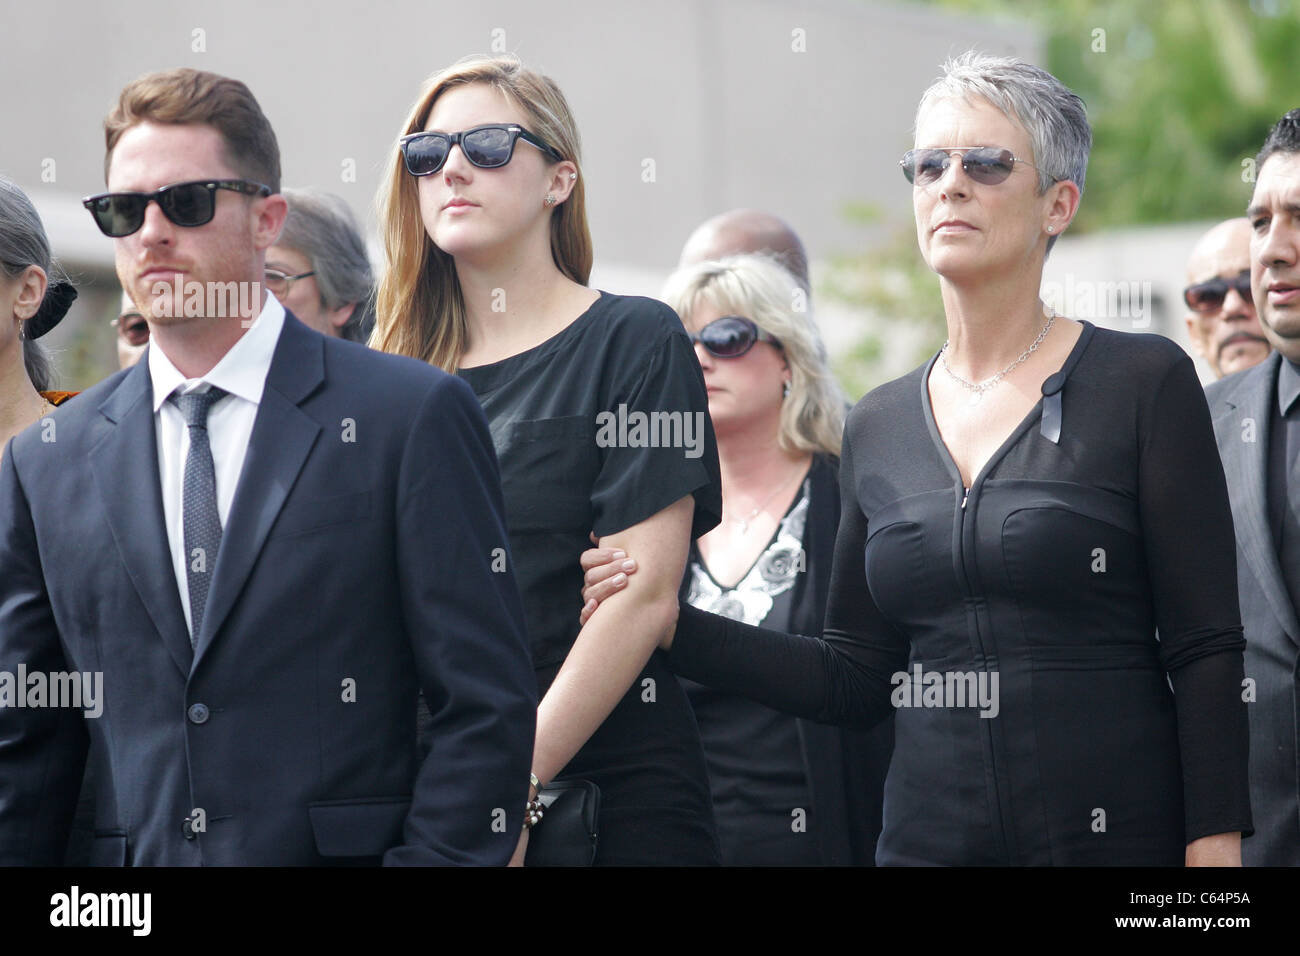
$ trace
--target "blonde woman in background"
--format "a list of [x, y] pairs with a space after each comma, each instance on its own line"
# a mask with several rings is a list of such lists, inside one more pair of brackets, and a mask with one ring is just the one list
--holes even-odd
[[[723, 522], [693, 543], [681, 597], [692, 606], [753, 625], [798, 633], [814, 633], [822, 627], [835, 534], [839, 519], [838, 464], [846, 402], [828, 367], [826, 351], [799, 280], [768, 254], [747, 254], [680, 267], [668, 280], [662, 298], [678, 312], [691, 335], [704, 376], [722, 466]], [[892, 741], [892, 721], [862, 733], [793, 718], [739, 695], [684, 680], [704, 743], [724, 865], [871, 865], [880, 824], [882, 787]], [[610, 590], [627, 584], [623, 575]], [[600, 550], [587, 560], [606, 558]]]

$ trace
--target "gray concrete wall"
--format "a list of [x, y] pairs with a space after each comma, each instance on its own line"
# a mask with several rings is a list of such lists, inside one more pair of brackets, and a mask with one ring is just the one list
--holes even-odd
[[[583, 0], [450, 4], [416, 0], [373, 0], [367, 3], [235, 0], [116, 0], [112, 2], [0, 0], [0, 88], [6, 91], [0, 170], [30, 192], [46, 220], [57, 253], [80, 274], [84, 302], [50, 339], [68, 346], [86, 322], [107, 320], [116, 291], [110, 241], [99, 235], [77, 199], [102, 188], [102, 119], [126, 81], [149, 70], [193, 65], [247, 81], [275, 126], [281, 145], [285, 186], [318, 186], [343, 195], [373, 231], [373, 199], [382, 167], [425, 76], [469, 53], [506, 49], [558, 80], [579, 120], [598, 269], [595, 278], [666, 273], [693, 225], [716, 212], [746, 204], [783, 214], [802, 232], [814, 260], [852, 247], [871, 235], [842, 215], [847, 203], [871, 204], [892, 217], [910, 216], [910, 192], [895, 162], [908, 145], [915, 103], [945, 56], [973, 47], [1038, 59], [1040, 41], [1027, 27], [952, 16], [919, 7], [840, 0], [660, 0], [654, 3]], [[112, 366], [111, 335], [102, 325], [63, 366], [82, 376], [67, 385], [82, 388]], [[645, 160], [654, 162], [654, 182], [644, 182]]]

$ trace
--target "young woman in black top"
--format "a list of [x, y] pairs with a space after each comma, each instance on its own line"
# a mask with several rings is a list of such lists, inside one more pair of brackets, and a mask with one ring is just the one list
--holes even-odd
[[[385, 240], [390, 267], [379, 289], [374, 346], [453, 369], [473, 387], [488, 415], [499, 459], [510, 534], [500, 558], [512, 560], [523, 596], [541, 696], [532, 773], [544, 784], [557, 777], [582, 777], [602, 787], [597, 864], [717, 863], [718, 855], [699, 734], [683, 693], [656, 647], [676, 623], [677, 593], [690, 539], [716, 525], [721, 510], [717, 458], [700, 371], [681, 322], [662, 302], [593, 291], [586, 286], [591, 263], [577, 131], [564, 97], [552, 81], [507, 58], [465, 60], [432, 77], [409, 115], [383, 198]], [[579, 629], [580, 555], [593, 529], [603, 545], [652, 557], [655, 567]], [[528, 834], [525, 829], [515, 860], [523, 861]], [[454, 500], [429, 506], [455, 508]]]
[[884, 864], [1065, 865], [1240, 865], [1240, 837], [1252, 831], [1246, 773], [1247, 735], [1232, 518], [1206, 403], [1189, 358], [1166, 338], [1113, 332], [1055, 316], [1037, 298], [1046, 253], [1077, 211], [1091, 138], [1082, 101], [1048, 74], [1019, 60], [969, 54], [951, 62], [919, 105], [915, 148], [905, 156], [922, 256], [940, 277], [950, 340], [924, 367], [867, 395], [848, 416], [841, 468], [842, 510], [823, 637], [808, 638], [762, 630], [684, 607], [671, 657], [679, 673], [813, 719], [868, 724], [894, 711], [896, 734], [877, 861]]

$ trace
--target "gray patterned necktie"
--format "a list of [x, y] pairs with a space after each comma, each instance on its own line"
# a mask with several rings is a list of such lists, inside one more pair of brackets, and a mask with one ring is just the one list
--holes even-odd
[[207, 419], [211, 407], [229, 393], [215, 387], [188, 393], [175, 392], [167, 398], [178, 407], [187, 422], [190, 443], [184, 469], [182, 514], [186, 572], [192, 622], [190, 640], [193, 647], [201, 628], [210, 582], [221, 540], [222, 532], [216, 497], [215, 468], [211, 452], [207, 427]]

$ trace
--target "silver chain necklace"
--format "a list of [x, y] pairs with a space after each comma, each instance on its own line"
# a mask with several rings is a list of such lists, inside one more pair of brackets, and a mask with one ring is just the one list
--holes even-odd
[[793, 479], [798, 477], [801, 472], [801, 467], [789, 477], [782, 482], [780, 486], [767, 496], [759, 506], [755, 508], [744, 518], [729, 517], [729, 521], [739, 525], [743, 536], [748, 533], [750, 524], [775, 497], [778, 493], [787, 488]]
[[1054, 322], [1057, 313], [1048, 307], [1048, 320], [1032, 344], [1013, 362], [995, 375], [979, 383], [972, 383], [960, 377], [951, 369], [946, 360], [949, 342], [945, 341], [940, 353], [940, 361], [947, 374], [962, 387], [973, 393], [968, 402], [970, 406], [977, 405], [986, 393], [996, 386], [1005, 376], [1025, 362], [1029, 356], [1037, 350], [1048, 334]]

